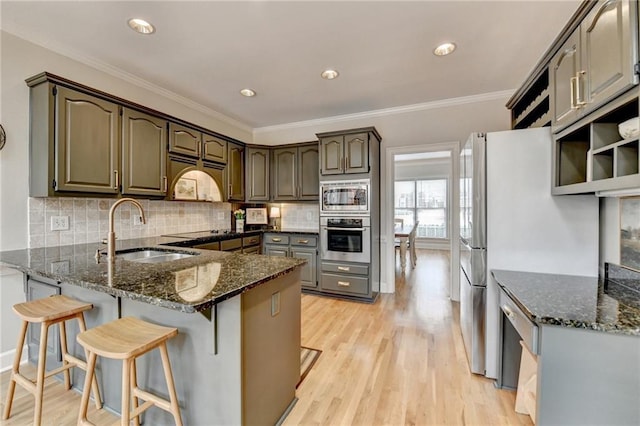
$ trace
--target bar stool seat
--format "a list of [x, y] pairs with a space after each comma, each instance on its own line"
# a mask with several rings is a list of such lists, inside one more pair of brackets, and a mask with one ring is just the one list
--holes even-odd
[[[130, 420], [134, 420], [135, 424], [139, 426], [139, 415], [147, 409], [154, 405], [172, 414], [177, 426], [182, 424], [166, 343], [168, 339], [174, 337], [178, 332], [177, 328], [162, 326], [144, 321], [134, 317], [123, 317], [78, 334], [77, 341], [88, 351], [88, 367], [78, 420], [78, 424], [90, 424], [87, 418], [87, 411], [89, 395], [87, 383], [93, 378], [97, 356], [123, 361], [122, 384], [122, 404], [121, 425], [128, 425]], [[169, 401], [138, 388], [136, 373], [136, 358], [156, 348], [160, 350], [164, 372], [170, 399]], [[138, 399], [146, 401], [140, 407]], [[133, 401], [133, 411], [129, 404]]]
[[[3, 414], [3, 421], [10, 417], [16, 382], [35, 396], [34, 425], [40, 425], [42, 414], [44, 380], [53, 375], [63, 372], [66, 390], [71, 388], [69, 369], [73, 367], [78, 367], [86, 371], [87, 363], [69, 354], [67, 349], [65, 321], [77, 319], [81, 333], [86, 330], [83, 312], [93, 308], [92, 304], [79, 301], [64, 295], [56, 295], [49, 297], [17, 304], [13, 306], [13, 311], [22, 319], [22, 326], [18, 338], [17, 346]], [[23, 347], [29, 323], [41, 323], [39, 354], [36, 379], [32, 380], [21, 374], [19, 370]], [[57, 323], [59, 325], [60, 333], [60, 343], [62, 355], [62, 366], [46, 373], [46, 358], [48, 331], [49, 327]], [[96, 407], [100, 409], [102, 405], [96, 379], [88, 382], [94, 393]]]

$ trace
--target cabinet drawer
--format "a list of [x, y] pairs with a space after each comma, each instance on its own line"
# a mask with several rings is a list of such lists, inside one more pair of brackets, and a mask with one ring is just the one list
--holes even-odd
[[264, 239], [265, 237], [265, 244], [289, 245], [289, 236], [287, 235], [275, 234], [265, 234]]
[[511, 323], [520, 336], [524, 343], [533, 354], [538, 354], [538, 328], [536, 324], [529, 320], [529, 319], [509, 296], [501, 289], [499, 304], [506, 317]]
[[353, 294], [366, 295], [368, 294], [368, 284], [369, 282], [368, 277], [364, 277], [345, 275], [341, 275], [325, 273], [323, 272], [321, 276], [321, 288], [322, 290]]
[[245, 237], [242, 239], [242, 243], [243, 247], [248, 247], [258, 245], [262, 242], [261, 241], [260, 236], [255, 235], [257, 236]]
[[221, 250], [224, 251], [232, 251], [243, 248], [242, 247], [242, 239], [240, 238], [235, 238], [237, 239], [225, 240], [224, 240], [220, 242]]
[[217, 242], [214, 242], [199, 244], [192, 246], [194, 248], [210, 250], [220, 250], [220, 242], [216, 241]]
[[260, 254], [260, 246], [253, 246], [251, 247], [244, 247], [242, 251], [242, 253], [247, 254]]
[[317, 245], [317, 237], [313, 236], [290, 235], [292, 236], [288, 237], [290, 238], [290, 244], [293, 246], [316, 247]]
[[368, 265], [362, 265], [344, 264], [334, 263], [322, 262], [322, 271], [329, 272], [335, 272], [343, 274], [369, 275], [369, 269]]

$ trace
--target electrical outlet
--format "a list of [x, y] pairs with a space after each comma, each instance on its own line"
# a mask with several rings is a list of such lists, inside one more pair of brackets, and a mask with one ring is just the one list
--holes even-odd
[[52, 216], [51, 219], [51, 229], [52, 231], [61, 230], [68, 230], [69, 228], [69, 216]]
[[138, 215], [133, 215], [133, 225], [138, 226], [143, 225], [142, 221], [142, 217]]
[[271, 295], [271, 315], [272, 317], [278, 315], [280, 312], [280, 292], [277, 292]]
[[225, 212], [221, 211], [222, 212], [218, 212], [217, 216], [218, 220], [224, 220], [225, 218]]
[[56, 274], [68, 274], [69, 272], [69, 267], [70, 265], [68, 260], [62, 260], [64, 261], [59, 261], [51, 262], [50, 266], [51, 272], [51, 273]]

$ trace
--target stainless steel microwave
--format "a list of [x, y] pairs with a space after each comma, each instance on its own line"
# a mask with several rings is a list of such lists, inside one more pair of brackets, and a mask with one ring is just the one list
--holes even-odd
[[327, 181], [321, 182], [320, 188], [321, 200], [321, 207], [320, 211], [321, 215], [350, 214], [368, 215], [370, 212], [370, 179], [361, 179], [359, 180], [337, 181]]

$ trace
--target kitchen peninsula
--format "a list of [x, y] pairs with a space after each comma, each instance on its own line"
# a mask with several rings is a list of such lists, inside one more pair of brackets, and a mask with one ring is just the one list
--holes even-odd
[[[167, 237], [154, 237], [135, 240], [118, 241], [117, 248], [120, 255], [112, 265], [103, 258], [96, 262], [96, 250], [105, 248], [99, 244], [84, 244], [0, 252], [0, 264], [19, 270], [25, 274], [25, 290], [28, 300], [60, 293], [94, 304], [94, 309], [86, 313], [87, 326], [91, 328], [119, 317], [134, 316], [160, 324], [177, 327], [180, 332], [168, 345], [183, 422], [187, 424], [275, 424], [295, 400], [295, 387], [299, 379], [300, 341], [300, 268], [305, 261], [293, 258], [279, 258], [165, 246], [178, 240]], [[120, 363], [101, 359], [96, 372], [107, 408], [120, 411]], [[152, 353], [138, 360], [138, 380], [141, 385], [160, 395], [167, 395], [158, 353]], [[193, 255], [181, 259], [155, 263], [123, 260], [122, 255], [141, 248]], [[162, 410], [148, 410], [143, 419], [148, 424], [164, 424], [173, 422]], [[75, 342], [76, 324], [67, 326], [69, 351], [83, 358], [82, 348]], [[57, 344], [49, 348], [47, 369], [56, 368]], [[73, 386], [82, 387], [82, 375], [74, 371]]]

